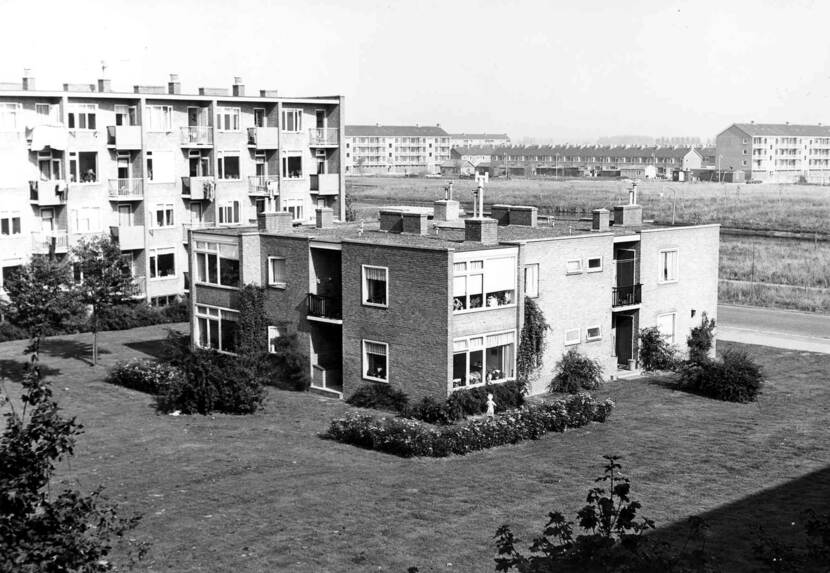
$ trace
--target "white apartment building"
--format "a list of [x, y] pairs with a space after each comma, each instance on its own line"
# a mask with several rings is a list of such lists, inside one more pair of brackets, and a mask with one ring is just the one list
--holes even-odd
[[345, 172], [352, 175], [373, 174], [390, 174], [395, 175], [440, 173], [439, 164], [450, 159], [450, 140], [448, 134], [439, 126], [416, 126], [346, 125], [345, 145], [346, 161]]

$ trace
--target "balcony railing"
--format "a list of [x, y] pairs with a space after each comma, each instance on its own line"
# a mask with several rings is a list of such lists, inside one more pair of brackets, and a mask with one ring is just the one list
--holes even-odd
[[123, 178], [121, 179], [109, 179], [109, 197], [112, 199], [139, 199], [143, 198], [144, 190], [144, 180], [140, 178]]
[[312, 174], [309, 176], [310, 180], [310, 191], [315, 192], [319, 195], [338, 195], [340, 190], [339, 179], [339, 174], [335, 173], [333, 174]]
[[132, 282], [127, 286], [126, 291], [126, 295], [135, 298], [144, 298], [146, 291], [146, 277], [132, 277]]
[[264, 176], [248, 176], [248, 191], [249, 195], [265, 196], [270, 195], [275, 195], [277, 192], [277, 180], [275, 176]]
[[615, 307], [632, 305], [641, 303], [641, 284], [636, 284], [634, 285], [613, 287], [612, 292], [612, 306]]
[[338, 320], [342, 319], [342, 311], [341, 300], [338, 298], [323, 296], [312, 293], [308, 293], [307, 297], [308, 311], [309, 316], [332, 319]]
[[141, 126], [107, 126], [107, 145], [113, 146], [117, 149], [128, 150], [138, 150], [142, 148]]
[[54, 231], [32, 232], [32, 252], [38, 254], [48, 254], [54, 244], [54, 253], [64, 253], [68, 252], [69, 246], [69, 242], [68, 231]]
[[213, 132], [211, 127], [207, 126], [189, 126], [189, 127], [180, 127], [180, 141], [182, 146], [209, 146], [213, 145]]
[[312, 146], [337, 146], [339, 143], [339, 128], [312, 128], [309, 130], [310, 140], [309, 144]]

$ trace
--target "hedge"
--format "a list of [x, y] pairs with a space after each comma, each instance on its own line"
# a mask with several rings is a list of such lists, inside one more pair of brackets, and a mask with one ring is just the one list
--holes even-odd
[[452, 454], [463, 455], [475, 451], [508, 444], [514, 444], [524, 440], [535, 440], [549, 432], [561, 432], [568, 428], [580, 427], [590, 422], [605, 422], [615, 405], [610, 399], [600, 403], [588, 394], [580, 393], [563, 400], [545, 403], [529, 405], [488, 418], [476, 419], [464, 424], [441, 426], [436, 426], [416, 420], [396, 417], [379, 417], [369, 414], [349, 414], [343, 418], [333, 420], [324, 437], [333, 440], [404, 457], [445, 457]]

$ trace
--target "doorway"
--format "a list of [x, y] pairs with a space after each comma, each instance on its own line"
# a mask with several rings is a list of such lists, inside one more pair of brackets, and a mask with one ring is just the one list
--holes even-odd
[[265, 109], [261, 108], [254, 108], [254, 123], [255, 127], [265, 128]]
[[635, 322], [633, 314], [621, 313], [612, 313], [612, 327], [614, 339], [614, 347], [618, 368], [624, 369], [628, 369], [630, 361], [635, 358], [634, 337]]
[[320, 129], [325, 128], [326, 114], [325, 110], [319, 109], [315, 111], [316, 124], [316, 128]]

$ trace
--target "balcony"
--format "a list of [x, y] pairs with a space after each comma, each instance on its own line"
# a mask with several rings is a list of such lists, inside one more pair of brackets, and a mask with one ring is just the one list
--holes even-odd
[[312, 293], [308, 293], [307, 297], [308, 313], [309, 318], [325, 319], [338, 322], [342, 321], [342, 301], [338, 298], [323, 296]]
[[108, 179], [108, 185], [109, 199], [119, 201], [142, 200], [144, 195], [144, 180], [141, 178], [123, 178], [121, 179]]
[[335, 173], [333, 174], [314, 174], [310, 175], [310, 191], [319, 195], [339, 195], [340, 190], [339, 175]]
[[278, 182], [276, 176], [250, 176], [248, 179], [248, 194], [254, 196], [273, 196], [277, 195]]
[[309, 131], [309, 145], [312, 147], [337, 147], [339, 144], [339, 128], [311, 128]]
[[35, 180], [29, 182], [30, 194], [30, 202], [34, 203], [41, 206], [53, 206], [66, 204], [67, 196], [67, 183], [63, 180], [51, 180], [41, 181]]
[[146, 298], [146, 277], [132, 277], [132, 282], [128, 286], [125, 294], [130, 297], [135, 298]]
[[107, 126], [107, 145], [119, 150], [140, 150], [142, 146], [141, 126]]
[[252, 127], [247, 129], [248, 135], [248, 145], [256, 148], [257, 149], [278, 149], [278, 128], [274, 127]]
[[612, 307], [617, 307], [635, 305], [641, 303], [641, 284], [636, 284], [634, 285], [613, 287], [612, 292]]
[[135, 225], [133, 226], [111, 226], [110, 231], [112, 238], [118, 243], [121, 250], [124, 251], [143, 249], [145, 248], [144, 225]]
[[69, 250], [69, 238], [67, 230], [60, 230], [56, 231], [32, 232], [32, 250], [33, 254], [49, 254], [50, 249], [54, 247], [54, 253], [57, 254], [67, 253]]
[[181, 147], [189, 148], [208, 147], [213, 146], [213, 131], [211, 127], [207, 126], [190, 126], [180, 128], [180, 141]]
[[182, 195], [192, 201], [201, 200], [212, 201], [215, 196], [216, 183], [214, 177], [207, 176], [205, 177], [182, 177]]

